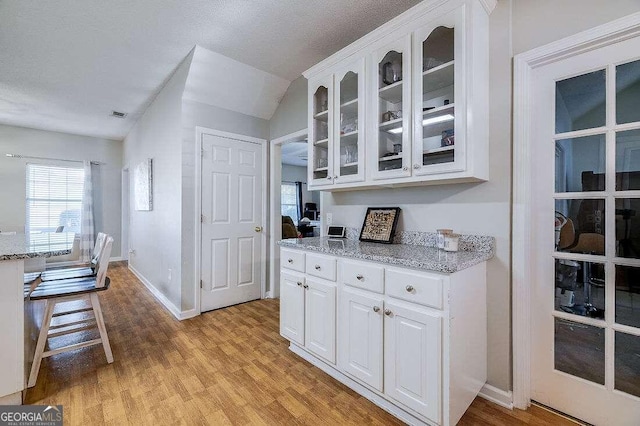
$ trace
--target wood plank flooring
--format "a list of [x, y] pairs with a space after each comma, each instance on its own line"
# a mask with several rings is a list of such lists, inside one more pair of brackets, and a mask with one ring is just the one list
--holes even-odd
[[[207, 313], [195, 318], [180, 322], [164, 309], [121, 262], [110, 266], [111, 288], [100, 296], [115, 361], [108, 365], [100, 345], [53, 356], [43, 361], [37, 385], [26, 393], [26, 404], [63, 404], [66, 425], [182, 424], [187, 425], [223, 424], [244, 425], [342, 425], [347, 424], [398, 425], [400, 421], [290, 352], [287, 341], [278, 334], [278, 300], [262, 300]], [[526, 411], [507, 410], [478, 397], [462, 419], [461, 425], [569, 425], [575, 424], [535, 406]]]

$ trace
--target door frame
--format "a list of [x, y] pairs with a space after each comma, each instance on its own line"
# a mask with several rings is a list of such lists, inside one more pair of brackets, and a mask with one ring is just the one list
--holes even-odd
[[531, 139], [532, 113], [531, 98], [532, 71], [537, 68], [557, 62], [586, 52], [608, 46], [627, 39], [640, 36], [640, 12], [639, 12], [514, 56], [513, 148], [512, 255], [512, 295], [513, 385], [513, 406], [523, 410], [531, 405], [531, 302], [531, 284], [530, 245], [529, 231], [532, 223], [531, 219], [532, 197], [531, 185], [534, 180], [532, 173], [534, 169], [530, 163], [530, 152], [534, 145]]
[[288, 134], [270, 141], [270, 199], [269, 206], [270, 210], [269, 249], [269, 291], [266, 298], [279, 298], [280, 292], [280, 257], [277, 242], [281, 233], [281, 198], [273, 195], [279, 194], [282, 181], [282, 145], [288, 142], [296, 141], [305, 136], [308, 136], [308, 129], [304, 128], [295, 132]]
[[[202, 183], [202, 138], [204, 134], [232, 139], [244, 142], [255, 143], [261, 145], [262, 149], [262, 184], [261, 189], [265, 198], [269, 197], [268, 188], [268, 141], [264, 139], [228, 132], [218, 130], [200, 126], [195, 126], [195, 133], [196, 140], [195, 147], [195, 164], [196, 168], [195, 173], [195, 210], [194, 214], [195, 224], [195, 269], [194, 274], [195, 304], [194, 308], [197, 316], [201, 314], [201, 289], [200, 285], [201, 279], [201, 238], [202, 226], [201, 219], [202, 195], [201, 191]], [[267, 217], [268, 211], [265, 203], [263, 201], [262, 212], [262, 218], [261, 225], [263, 229], [261, 237], [261, 246], [262, 250], [261, 263], [261, 299], [265, 298], [266, 294], [267, 262], [267, 235], [269, 231], [267, 224]]]

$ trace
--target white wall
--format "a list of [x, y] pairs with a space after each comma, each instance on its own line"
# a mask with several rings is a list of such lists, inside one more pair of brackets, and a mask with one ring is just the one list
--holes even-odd
[[[182, 193], [181, 130], [182, 95], [189, 67], [186, 59], [179, 67], [124, 140], [124, 164], [129, 167], [131, 183], [130, 216], [129, 236], [131, 249], [136, 251], [129, 256], [129, 265], [141, 275], [179, 310], [181, 305], [181, 265], [182, 261], [181, 244], [181, 197]], [[134, 178], [136, 165], [149, 158], [153, 158], [153, 211], [135, 211], [135, 205], [133, 201], [135, 194]]]
[[4, 125], [0, 125], [0, 209], [0, 230], [24, 232], [26, 216], [26, 162], [67, 166], [75, 163], [11, 158], [7, 158], [5, 154], [10, 153], [41, 157], [60, 158], [72, 160], [96, 160], [107, 164], [93, 167], [95, 230], [106, 232], [114, 237], [112, 256], [118, 258], [121, 254], [120, 244], [121, 232], [121, 183], [122, 153], [123, 145], [121, 141], [24, 128]]
[[307, 80], [302, 75], [290, 84], [273, 116], [270, 121], [270, 139], [273, 140], [278, 138], [307, 128]]

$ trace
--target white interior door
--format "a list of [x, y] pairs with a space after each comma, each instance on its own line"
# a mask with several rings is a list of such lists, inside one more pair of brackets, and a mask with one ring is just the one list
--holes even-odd
[[202, 134], [202, 162], [201, 185], [202, 202], [201, 231], [201, 310], [206, 311], [261, 298], [262, 268], [264, 262], [262, 250], [263, 224], [263, 170], [262, 145], [255, 143], [242, 141], [214, 135]]
[[640, 161], [631, 154], [634, 148], [640, 148], [640, 62], [636, 59], [640, 48], [640, 39], [634, 38], [534, 69], [532, 75], [532, 167], [536, 172], [532, 184], [532, 275], [531, 308], [532, 352], [531, 391], [532, 399], [587, 422], [598, 425], [640, 425]]

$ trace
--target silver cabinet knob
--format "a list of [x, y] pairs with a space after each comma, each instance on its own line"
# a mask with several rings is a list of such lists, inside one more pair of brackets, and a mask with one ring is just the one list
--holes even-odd
[[385, 315], [390, 316], [392, 315], [392, 311], [389, 309], [385, 309], [384, 312]]
[[327, 176], [327, 179], [330, 180], [333, 178], [331, 176]]
[[408, 171], [409, 169], [409, 167], [407, 166], [405, 166], [401, 169], [404, 171]]
[[414, 164], [413, 167], [415, 169], [419, 169], [421, 166], [418, 164]]
[[338, 177], [340, 176], [336, 175], [335, 174], [334, 179], [338, 179]]
[[315, 265], [314, 268], [319, 271], [320, 269], [321, 271], [321, 266], [319, 265]]
[[406, 287], [406, 291], [408, 292], [412, 292], [414, 291], [414, 287], [410, 285], [407, 285]]
[[361, 281], [365, 278], [361, 275], [359, 274], [355, 277], [359, 280]]
[[290, 258], [286, 261], [291, 264], [292, 262], [293, 264], [293, 259]]
[[302, 286], [303, 285], [302, 282], [297, 282], [298, 287], [299, 286]]
[[302, 286], [306, 289], [307, 289], [310, 287], [306, 284], [305, 284]]
[[373, 306], [373, 311], [377, 313], [378, 312], [380, 311], [380, 307], [376, 306]]

